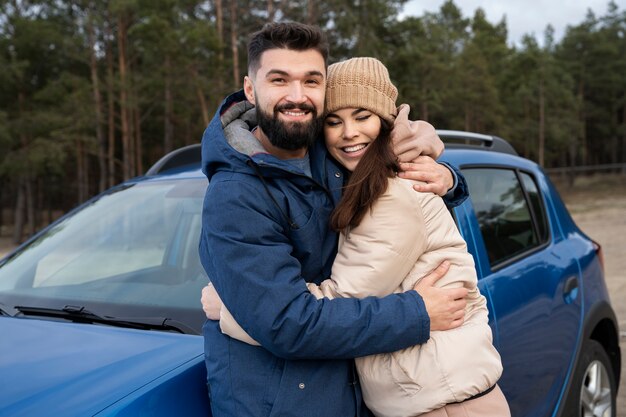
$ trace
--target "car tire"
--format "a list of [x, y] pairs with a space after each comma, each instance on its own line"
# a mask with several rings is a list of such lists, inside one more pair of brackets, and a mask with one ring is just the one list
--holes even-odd
[[594, 340], [589, 339], [584, 343], [574, 376], [563, 416], [572, 417], [616, 417], [616, 385], [615, 378], [608, 355], [601, 344]]

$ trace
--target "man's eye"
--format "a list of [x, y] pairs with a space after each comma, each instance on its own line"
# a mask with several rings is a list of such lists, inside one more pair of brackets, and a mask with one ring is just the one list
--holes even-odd
[[283, 78], [273, 78], [272, 80], [271, 78], [271, 83], [284, 83], [285, 81], [285, 79]]
[[311, 85], [318, 85], [320, 84], [319, 80], [313, 79], [309, 80], [308, 81], [307, 79], [306, 84]]

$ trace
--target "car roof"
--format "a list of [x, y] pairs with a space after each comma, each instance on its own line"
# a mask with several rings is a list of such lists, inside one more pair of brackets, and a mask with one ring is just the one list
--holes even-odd
[[472, 132], [453, 130], [436, 130], [439, 136], [445, 144], [447, 149], [469, 149], [476, 150], [480, 149], [513, 155], [518, 155], [514, 148], [505, 140], [497, 136], [481, 134]]

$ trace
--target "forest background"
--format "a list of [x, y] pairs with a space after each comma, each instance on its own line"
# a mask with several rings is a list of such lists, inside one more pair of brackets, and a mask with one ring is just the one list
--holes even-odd
[[489, 22], [481, 8], [465, 18], [453, 0], [446, 1], [437, 12], [398, 19], [406, 0], [207, 0], [0, 0], [0, 235], [10, 233], [15, 243], [19, 243], [56, 217], [108, 187], [141, 174], [169, 150], [199, 142], [203, 131], [223, 97], [239, 88], [246, 71], [246, 44], [248, 35], [269, 21], [293, 20], [320, 25], [328, 35], [331, 46], [330, 63], [354, 56], [376, 56], [387, 65], [400, 93], [400, 101], [412, 104], [411, 118], [425, 119], [441, 129], [461, 129], [506, 137], [520, 153], [547, 168], [610, 165], [626, 173], [626, 13], [611, 0], [603, 17], [589, 11], [583, 22], [572, 22], [559, 42], [554, 40], [554, 29], [548, 25], [540, 41], [528, 34], [515, 46], [507, 44], [507, 21]]

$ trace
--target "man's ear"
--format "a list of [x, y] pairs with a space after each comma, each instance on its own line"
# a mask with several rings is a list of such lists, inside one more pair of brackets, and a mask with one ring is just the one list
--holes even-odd
[[244, 92], [246, 96], [246, 97], [251, 104], [256, 105], [255, 99], [255, 95], [254, 86], [252, 80], [249, 76], [245, 76], [244, 81]]

